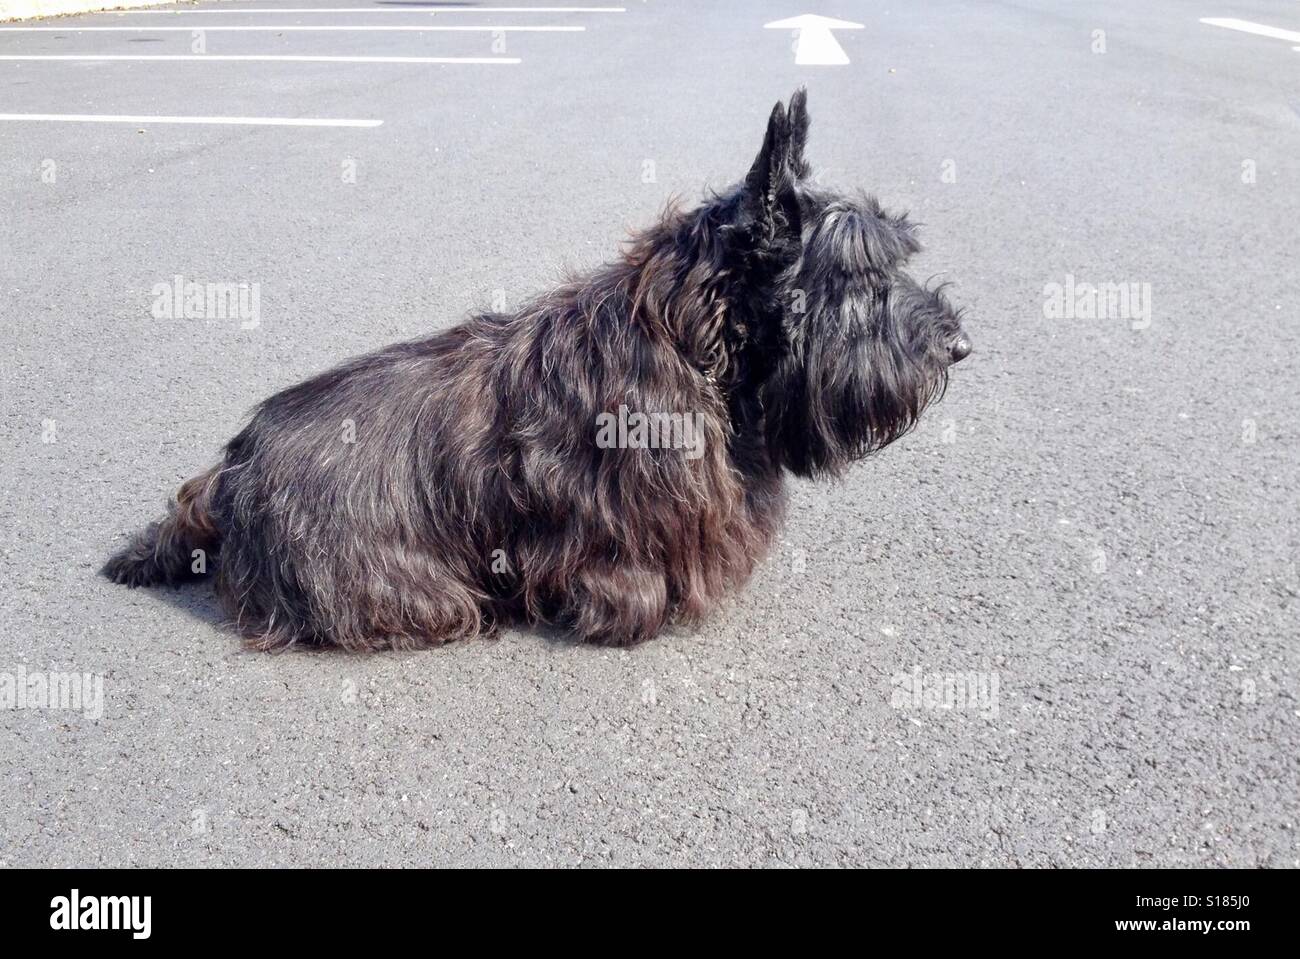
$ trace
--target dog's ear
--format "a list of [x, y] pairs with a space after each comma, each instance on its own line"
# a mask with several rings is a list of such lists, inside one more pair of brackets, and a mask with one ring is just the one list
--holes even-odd
[[784, 104], [778, 101], [772, 110], [762, 146], [745, 180], [745, 203], [759, 220], [772, 227], [781, 208], [788, 205], [794, 184], [794, 172], [791, 165], [792, 132]]
[[807, 95], [806, 88], [800, 87], [791, 97], [787, 114], [790, 130], [791, 144], [790, 159], [792, 171], [799, 178], [808, 177], [810, 168], [804, 157], [804, 150], [806, 145], [809, 127], [809, 116], [807, 110]]

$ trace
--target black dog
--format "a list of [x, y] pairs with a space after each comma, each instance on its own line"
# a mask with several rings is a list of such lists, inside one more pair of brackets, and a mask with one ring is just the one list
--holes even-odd
[[812, 186], [803, 153], [808, 129], [804, 92], [772, 111], [762, 149], [744, 182], [688, 212], [673, 211], [632, 242], [622, 258], [510, 315], [481, 314], [445, 332], [353, 360], [264, 401], [217, 466], [183, 484], [167, 518], [149, 527], [104, 567], [107, 577], [130, 586], [181, 581], [215, 564], [217, 589], [237, 626], [255, 648], [311, 643], [363, 649], [435, 645], [516, 621], [561, 624], [589, 641], [626, 645], [652, 637], [668, 622], [695, 622], [759, 562], [782, 518], [784, 469], [802, 476], [832, 475], [903, 435], [946, 386], [948, 367], [971, 351], [957, 314], [939, 290], [925, 290], [900, 269], [919, 248], [907, 218], [887, 215], [871, 197], [834, 195]]

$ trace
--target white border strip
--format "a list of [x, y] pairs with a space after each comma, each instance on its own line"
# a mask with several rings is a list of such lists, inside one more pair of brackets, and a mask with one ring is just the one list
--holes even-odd
[[1300, 32], [1277, 28], [1249, 21], [1233, 18], [1201, 18], [1200, 22], [1205, 24], [1296, 43], [1300, 43]]
[[167, 61], [280, 62], [438, 64], [496, 64], [515, 65], [523, 62], [518, 58], [430, 57], [406, 56], [336, 56], [288, 55], [220, 55], [210, 54], [188, 55], [0, 55], [0, 61]]
[[0, 27], [0, 32], [42, 32], [65, 33], [98, 32], [193, 32], [201, 30], [205, 32], [314, 32], [334, 31], [347, 32], [584, 32], [585, 26], [542, 26], [418, 25], [291, 25], [271, 24], [267, 25], [171, 26], [118, 26], [14, 27], [10, 26]]
[[371, 128], [380, 126], [384, 121], [375, 119], [340, 119], [264, 117], [175, 116], [119, 115], [39, 114], [20, 114], [0, 113], [0, 121], [42, 121], [65, 122], [126, 123], [139, 125], [160, 124], [202, 124], [270, 126]]

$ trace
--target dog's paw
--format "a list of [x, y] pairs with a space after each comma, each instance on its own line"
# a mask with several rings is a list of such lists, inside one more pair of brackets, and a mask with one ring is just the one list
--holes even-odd
[[132, 588], [136, 588], [150, 584], [154, 578], [151, 568], [151, 561], [137, 556], [129, 549], [110, 558], [101, 569], [101, 574], [114, 583]]

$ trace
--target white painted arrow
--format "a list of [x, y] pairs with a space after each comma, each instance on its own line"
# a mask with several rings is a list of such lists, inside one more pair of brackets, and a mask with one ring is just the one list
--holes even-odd
[[851, 62], [831, 31], [835, 29], [863, 29], [863, 24], [812, 14], [806, 14], [765, 24], [766, 29], [787, 29], [796, 31], [795, 65], [845, 65]]

